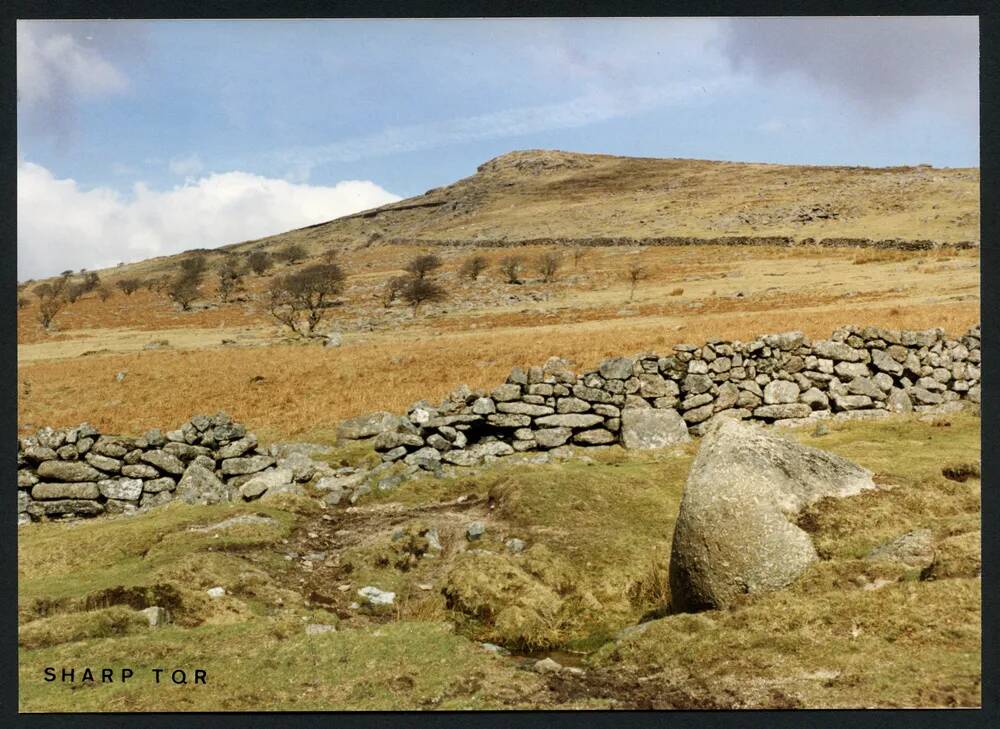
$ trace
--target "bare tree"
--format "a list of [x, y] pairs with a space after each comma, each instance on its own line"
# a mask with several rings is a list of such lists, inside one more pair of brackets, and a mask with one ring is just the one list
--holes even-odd
[[383, 290], [383, 304], [386, 308], [390, 307], [406, 286], [411, 278], [407, 276], [397, 276], [389, 279], [386, 283]]
[[295, 264], [305, 259], [308, 254], [308, 252], [302, 244], [296, 243], [292, 243], [285, 247], [280, 253], [281, 257], [290, 264]]
[[481, 255], [474, 255], [463, 262], [459, 273], [464, 277], [475, 281], [488, 266], [487, 259]]
[[66, 290], [70, 276], [65, 274], [51, 283], [45, 282], [32, 289], [39, 301], [38, 320], [45, 330], [49, 330], [53, 323], [55, 316], [67, 305]]
[[418, 308], [422, 303], [427, 302], [439, 301], [445, 297], [445, 290], [434, 282], [428, 279], [412, 276], [400, 292], [404, 300], [413, 307], [413, 315], [416, 316]]
[[542, 277], [543, 282], [548, 283], [555, 279], [557, 273], [561, 265], [561, 256], [557, 253], [553, 251], [546, 251], [540, 258], [538, 262], [538, 270]]
[[303, 337], [312, 335], [334, 303], [333, 298], [343, 290], [346, 277], [339, 264], [313, 264], [302, 270], [279, 278], [272, 283], [267, 295], [268, 312], [279, 322], [288, 327], [295, 333]]
[[248, 257], [248, 267], [258, 276], [262, 275], [271, 268], [273, 264], [273, 260], [270, 254], [265, 251], [258, 250], [251, 253]]
[[520, 284], [520, 276], [523, 264], [522, 259], [518, 256], [513, 255], [505, 257], [501, 260], [499, 266], [501, 271], [504, 275], [508, 283], [515, 284]]
[[138, 278], [123, 278], [125, 279], [120, 279], [116, 282], [116, 286], [127, 296], [131, 296], [135, 291], [139, 289], [142, 283]]
[[184, 259], [180, 261], [181, 274], [191, 277], [199, 277], [207, 270], [207, 258], [203, 255], [199, 254]]
[[227, 256], [222, 262], [217, 270], [218, 282], [218, 293], [221, 301], [225, 303], [229, 301], [229, 297], [235, 292], [243, 288], [242, 284], [243, 272], [234, 256]]
[[81, 282], [76, 282], [68, 285], [65, 290], [65, 296], [68, 303], [74, 303], [89, 291], [85, 283]]
[[441, 267], [442, 263], [441, 259], [435, 254], [422, 254], [415, 257], [408, 262], [404, 268], [416, 279], [423, 279], [429, 274]]
[[626, 275], [630, 283], [630, 292], [629, 301], [633, 300], [636, 287], [640, 280], [647, 278], [648, 274], [641, 261], [636, 260], [631, 263]]
[[200, 288], [204, 273], [207, 267], [207, 261], [204, 255], [200, 254], [181, 260], [179, 273], [167, 282], [165, 289], [167, 296], [181, 307], [182, 311], [189, 311], [191, 305], [201, 294]]
[[166, 287], [166, 293], [169, 298], [179, 305], [183, 311], [189, 311], [191, 305], [201, 294], [200, 288], [201, 276], [187, 275], [181, 273], [169, 282]]

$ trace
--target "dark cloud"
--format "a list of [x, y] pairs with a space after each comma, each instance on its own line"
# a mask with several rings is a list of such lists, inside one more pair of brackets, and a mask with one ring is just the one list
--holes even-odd
[[871, 115], [891, 115], [913, 105], [947, 108], [949, 112], [976, 117], [978, 113], [978, 19], [974, 17], [848, 17], [844, 18], [742, 18], [728, 21], [723, 47], [725, 53], [738, 69], [748, 70], [762, 77], [798, 74], [855, 102]]

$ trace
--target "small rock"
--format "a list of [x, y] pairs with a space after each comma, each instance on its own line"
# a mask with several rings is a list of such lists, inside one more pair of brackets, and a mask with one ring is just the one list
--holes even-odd
[[466, 535], [469, 541], [476, 541], [482, 537], [486, 530], [485, 525], [480, 521], [476, 521], [469, 525], [466, 530]]
[[150, 627], [156, 627], [165, 624], [167, 621], [167, 613], [166, 609], [159, 606], [152, 606], [139, 611], [147, 618]]
[[385, 591], [373, 586], [367, 586], [358, 590], [357, 593], [369, 606], [378, 607], [393, 605], [395, 600], [395, 592]]
[[225, 588], [218, 586], [207, 590], [207, 594], [213, 599], [217, 599], [225, 596], [226, 592]]
[[535, 662], [533, 668], [536, 672], [544, 674], [557, 673], [562, 670], [562, 665], [550, 658], [546, 658]]
[[523, 552], [526, 546], [525, 542], [518, 538], [511, 538], [506, 541], [505, 544], [507, 551], [512, 554], [517, 554]]
[[320, 624], [310, 623], [305, 626], [305, 631], [306, 635], [318, 635], [336, 631], [336, 626], [328, 624]]

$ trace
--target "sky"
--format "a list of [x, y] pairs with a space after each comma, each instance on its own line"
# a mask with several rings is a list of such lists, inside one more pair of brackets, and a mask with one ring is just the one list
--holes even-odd
[[18, 145], [18, 273], [20, 280], [247, 240], [323, 221], [414, 195], [472, 174], [481, 163], [512, 150], [537, 148], [622, 155], [805, 164], [979, 166], [978, 20], [973, 17], [902, 18], [574, 19], [157, 21], [19, 21], [17, 28]]

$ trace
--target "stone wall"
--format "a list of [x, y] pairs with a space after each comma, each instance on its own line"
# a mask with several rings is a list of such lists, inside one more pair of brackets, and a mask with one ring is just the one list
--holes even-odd
[[906, 250], [910, 251], [944, 249], [966, 250], [979, 248], [979, 241], [946, 242], [930, 240], [848, 238], [843, 237], [816, 239], [810, 237], [799, 239], [789, 236], [723, 236], [707, 238], [684, 236], [635, 237], [598, 237], [578, 238], [544, 237], [517, 240], [480, 238], [472, 239], [429, 239], [393, 238], [387, 242], [392, 245], [470, 246], [484, 247], [553, 246], [593, 247], [598, 246], [678, 246], [701, 245], [797, 247], [860, 248]]
[[713, 418], [727, 417], [783, 425], [801, 424], [828, 417], [869, 417], [923, 410], [961, 399], [980, 402], [980, 326], [955, 339], [945, 338], [943, 330], [905, 331], [848, 326], [835, 331], [829, 339], [811, 341], [799, 332], [774, 333], [748, 342], [712, 340], [699, 346], [679, 344], [666, 356], [651, 353], [606, 360], [594, 371], [575, 375], [564, 360], [553, 358], [542, 367], [513, 370], [505, 383], [486, 393], [462, 386], [437, 406], [423, 401], [411, 406], [405, 418], [381, 413], [345, 421], [340, 431], [343, 437], [374, 437], [374, 446], [385, 462], [400, 460], [410, 466], [435, 471], [442, 463], [466, 466], [515, 452], [554, 449], [567, 444], [583, 446], [620, 443], [629, 448], [658, 447], [688, 440], [689, 434], [700, 435]]
[[868, 417], [932, 409], [958, 400], [980, 401], [980, 326], [953, 340], [941, 330], [903, 331], [848, 326], [835, 331], [829, 339], [810, 341], [798, 331], [767, 335], [748, 342], [712, 340], [699, 346], [678, 344], [667, 355], [649, 353], [606, 360], [596, 370], [576, 375], [564, 360], [553, 357], [544, 366], [513, 370], [505, 382], [487, 393], [461, 386], [437, 405], [423, 401], [413, 404], [404, 415], [380, 412], [345, 420], [338, 429], [340, 439], [369, 439], [383, 462], [375, 467], [334, 467], [310, 457], [323, 446], [289, 443], [262, 448], [254, 435], [224, 414], [194, 417], [174, 431], [151, 430], [139, 438], [103, 435], [87, 424], [64, 430], [43, 429], [18, 441], [18, 521], [132, 512], [178, 499], [196, 504], [251, 500], [286, 493], [306, 494], [301, 484], [311, 482], [330, 505], [354, 501], [368, 491], [392, 489], [421, 472], [441, 473], [528, 451], [565, 451], [565, 445], [588, 446], [619, 444], [627, 448], [657, 448], [683, 442], [703, 431], [713, 419], [726, 417], [782, 425], [807, 424], [823, 418]]
[[19, 438], [17, 483], [19, 524], [43, 518], [74, 517], [124, 513], [158, 506], [176, 498], [195, 505], [251, 499], [281, 493], [305, 493], [299, 484], [318, 476], [336, 476], [336, 470], [309, 458], [309, 444], [276, 444], [267, 449], [259, 448], [256, 436], [224, 413], [195, 416], [179, 429], [165, 433], [152, 429], [140, 438], [105, 435], [86, 423], [70, 429], [41, 428], [34, 436]]

